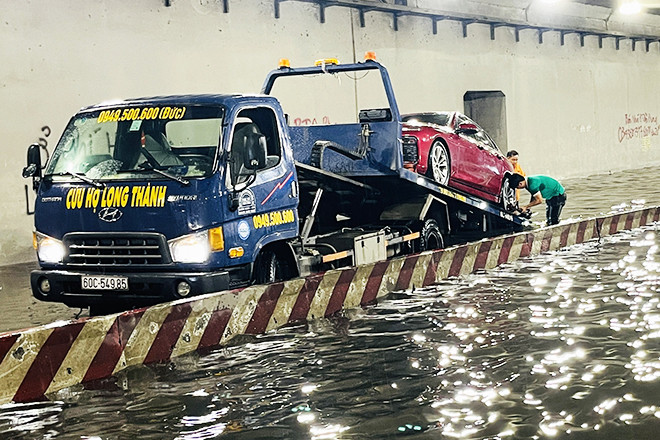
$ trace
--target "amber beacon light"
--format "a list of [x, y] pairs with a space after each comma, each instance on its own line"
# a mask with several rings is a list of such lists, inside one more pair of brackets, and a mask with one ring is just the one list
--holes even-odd
[[373, 51], [368, 51], [365, 53], [364, 60], [367, 61], [376, 61], [376, 53]]
[[336, 58], [327, 58], [323, 59], [320, 59], [315, 61], [315, 66], [319, 67], [319, 66], [323, 67], [326, 65], [338, 65], [340, 64], [338, 59]]
[[286, 68], [290, 68], [290, 60], [286, 58], [282, 58], [279, 60], [278, 67], [281, 69]]

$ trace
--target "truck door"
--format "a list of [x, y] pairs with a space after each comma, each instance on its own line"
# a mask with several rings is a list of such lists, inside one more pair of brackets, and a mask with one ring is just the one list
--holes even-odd
[[281, 126], [273, 109], [266, 106], [260, 106], [240, 109], [232, 120], [227, 157], [227, 185], [230, 199], [225, 232], [226, 248], [230, 249], [235, 248], [244, 251], [237, 257], [236, 264], [251, 262], [262, 247], [273, 241], [296, 237], [298, 230], [296, 177], [293, 161], [284, 154], [283, 144], [286, 140], [282, 134]]

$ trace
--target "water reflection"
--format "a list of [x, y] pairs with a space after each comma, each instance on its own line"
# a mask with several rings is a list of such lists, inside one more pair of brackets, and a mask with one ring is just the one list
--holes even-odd
[[398, 293], [367, 309], [345, 311], [344, 315], [255, 337], [240, 337], [230, 346], [205, 355], [188, 356], [164, 365], [129, 370], [91, 390], [78, 387], [57, 393], [55, 402], [0, 407], [0, 438], [167, 438], [190, 439], [225, 438], [349, 439], [428, 438], [495, 439], [549, 438], [654, 439], [660, 426], [660, 316], [658, 231], [650, 227], [604, 239], [602, 244], [586, 244], [463, 278], [448, 280], [435, 287]]

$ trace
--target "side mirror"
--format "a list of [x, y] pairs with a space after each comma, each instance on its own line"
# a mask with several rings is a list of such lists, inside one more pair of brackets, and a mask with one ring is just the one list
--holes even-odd
[[266, 139], [264, 135], [255, 133], [251, 133], [246, 136], [246, 151], [244, 163], [245, 168], [253, 171], [265, 168], [266, 166], [267, 149], [266, 144]]
[[249, 133], [245, 135], [245, 147], [243, 161], [243, 166], [248, 172], [241, 171], [239, 175], [244, 176], [248, 176], [247, 180], [235, 184], [233, 191], [228, 198], [230, 211], [235, 211], [239, 206], [239, 202], [240, 192], [252, 184], [256, 178], [256, 171], [266, 167], [267, 149], [266, 139], [263, 134], [255, 133]]
[[42, 172], [41, 159], [41, 148], [39, 144], [33, 144], [28, 147], [27, 154], [27, 166], [23, 168], [22, 175], [25, 178], [32, 177], [32, 185], [35, 192], [38, 190], [42, 177], [41, 170]]
[[460, 124], [456, 132], [460, 134], [460, 133], [471, 134], [475, 133], [478, 131], [478, 127], [474, 124], [470, 123], [462, 123], [464, 124]]
[[33, 144], [28, 147], [27, 154], [27, 166], [23, 168], [22, 175], [24, 178], [33, 177], [41, 178], [41, 148], [39, 144]]

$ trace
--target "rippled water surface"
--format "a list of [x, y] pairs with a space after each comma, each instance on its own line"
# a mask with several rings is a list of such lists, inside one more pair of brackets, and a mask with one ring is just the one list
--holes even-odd
[[[57, 393], [48, 402], [0, 405], [0, 439], [132, 438], [225, 439], [376, 439], [405, 438], [432, 439], [526, 439], [530, 438], [621, 439], [660, 439], [660, 228], [651, 226], [530, 259], [523, 260], [426, 289], [395, 293], [370, 308], [345, 311], [342, 315], [253, 337], [239, 337], [230, 346], [208, 353], [184, 357], [167, 364], [130, 369], [114, 379], [86, 389], [80, 386]], [[581, 188], [592, 186], [594, 199], [578, 208], [577, 186], [569, 188], [568, 217], [588, 209], [585, 217], [609, 211], [612, 198], [596, 194], [606, 181], [586, 180]], [[631, 198], [621, 197], [616, 203], [630, 204]]]

